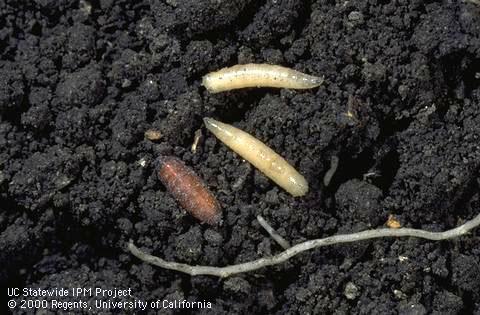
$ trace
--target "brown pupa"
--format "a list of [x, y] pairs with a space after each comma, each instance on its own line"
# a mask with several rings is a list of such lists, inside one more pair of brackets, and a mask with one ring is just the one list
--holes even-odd
[[218, 224], [221, 219], [221, 208], [217, 200], [204, 183], [195, 173], [178, 158], [171, 156], [162, 156], [157, 159], [157, 171], [158, 177], [164, 185], [168, 191], [184, 209], [196, 218], [203, 222], [213, 225]]

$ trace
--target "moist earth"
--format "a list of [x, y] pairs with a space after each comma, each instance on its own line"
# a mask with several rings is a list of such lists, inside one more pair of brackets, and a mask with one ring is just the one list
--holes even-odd
[[[276, 254], [282, 250], [255, 221], [259, 213], [292, 244], [315, 238], [384, 226], [391, 214], [403, 226], [439, 231], [457, 226], [479, 213], [480, 119], [480, 6], [477, 1], [363, 0], [340, 1], [316, 0], [217, 1], [205, 0], [94, 1], [48, 0], [22, 1], [0, 0], [0, 280], [3, 287], [36, 288], [131, 288], [135, 296], [145, 301], [168, 300], [211, 301], [212, 310], [162, 309], [160, 313], [277, 314], [480, 314], [480, 250], [478, 230], [458, 239], [436, 243], [414, 239], [390, 239], [327, 247], [303, 253], [283, 264], [224, 279], [204, 276], [194, 277], [144, 264], [125, 250], [130, 238], [142, 249], [166, 259], [191, 264], [222, 266]], [[293, 164], [310, 182], [310, 192], [303, 198], [293, 198], [215, 139], [202, 125], [202, 118], [208, 116], [232, 124], [258, 137]], [[326, 78], [320, 88], [304, 91], [262, 88], [210, 94], [201, 85], [201, 77], [208, 72], [239, 63], [266, 63], [283, 65]], [[159, 155], [177, 155], [203, 178], [223, 207], [223, 225], [213, 227], [200, 223], [178, 206], [156, 177], [153, 162]], [[326, 187], [322, 180], [334, 158], [339, 158], [338, 168]], [[161, 139], [153, 142], [143, 137], [146, 130], [160, 131]], [[196, 130], [203, 132], [195, 152], [191, 150]], [[5, 291], [1, 296], [2, 309], [8, 311]], [[123, 312], [118, 309], [102, 309], [103, 314]], [[17, 307], [13, 313], [34, 313]]]

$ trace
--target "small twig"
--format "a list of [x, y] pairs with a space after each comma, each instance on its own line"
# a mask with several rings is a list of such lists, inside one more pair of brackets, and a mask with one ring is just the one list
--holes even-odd
[[303, 252], [314, 248], [341, 243], [347, 243], [370, 239], [385, 237], [414, 237], [437, 241], [461, 236], [480, 225], [480, 214], [476, 217], [455, 228], [442, 232], [433, 232], [417, 229], [408, 228], [392, 229], [384, 228], [372, 230], [368, 230], [356, 233], [332, 236], [321, 239], [310, 240], [293, 246], [274, 256], [262, 258], [248, 262], [222, 267], [200, 266], [194, 266], [186, 264], [166, 261], [160, 258], [143, 252], [136, 247], [130, 239], [128, 248], [132, 254], [145, 262], [155, 265], [159, 267], [186, 273], [193, 276], [198, 275], [210, 275], [224, 278], [236, 274], [252, 271], [268, 266], [276, 265], [284, 262], [296, 255]]
[[260, 215], [257, 215], [257, 220], [259, 223], [268, 233], [283, 249], [287, 249], [291, 247], [288, 241], [284, 239], [281, 235], [279, 235], [271, 225]]

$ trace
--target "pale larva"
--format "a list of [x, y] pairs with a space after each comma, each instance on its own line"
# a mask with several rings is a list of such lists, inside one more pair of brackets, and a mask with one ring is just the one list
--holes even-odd
[[308, 184], [305, 178], [299, 173], [283, 158], [259, 140], [245, 132], [228, 124], [223, 123], [210, 118], [204, 118], [205, 125], [215, 136], [234, 151], [252, 164], [263, 173], [281, 187], [294, 196], [304, 196], [308, 191]]
[[279, 88], [302, 89], [308, 89], [317, 87], [323, 83], [323, 78], [305, 74], [295, 70], [281, 66], [265, 64], [243, 64], [221, 69], [221, 70], [207, 74], [203, 78], [202, 83], [210, 93], [216, 93], [236, 89], [251, 87], [270, 87]]

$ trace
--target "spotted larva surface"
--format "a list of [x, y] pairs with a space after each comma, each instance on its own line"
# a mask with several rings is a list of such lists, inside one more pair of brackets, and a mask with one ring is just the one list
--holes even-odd
[[297, 89], [308, 89], [316, 87], [323, 83], [323, 78], [305, 74], [295, 70], [281, 66], [265, 64], [246, 64], [242, 65], [237, 65], [219, 70], [208, 74], [203, 77], [202, 83], [210, 93], [216, 93], [236, 89], [251, 87], [267, 87]]
[[259, 140], [247, 133], [233, 126], [215, 120], [211, 118], [204, 118], [205, 125], [215, 136], [234, 151], [252, 164], [263, 173], [277, 184], [283, 188], [293, 196], [304, 196], [308, 191], [308, 184], [305, 178], [298, 172], [283, 158]]
[[169, 192], [186, 211], [201, 221], [213, 225], [219, 223], [221, 216], [221, 209], [219, 203], [201, 179], [188, 167], [178, 158], [170, 156], [162, 156], [157, 159], [157, 173], [159, 178]]

